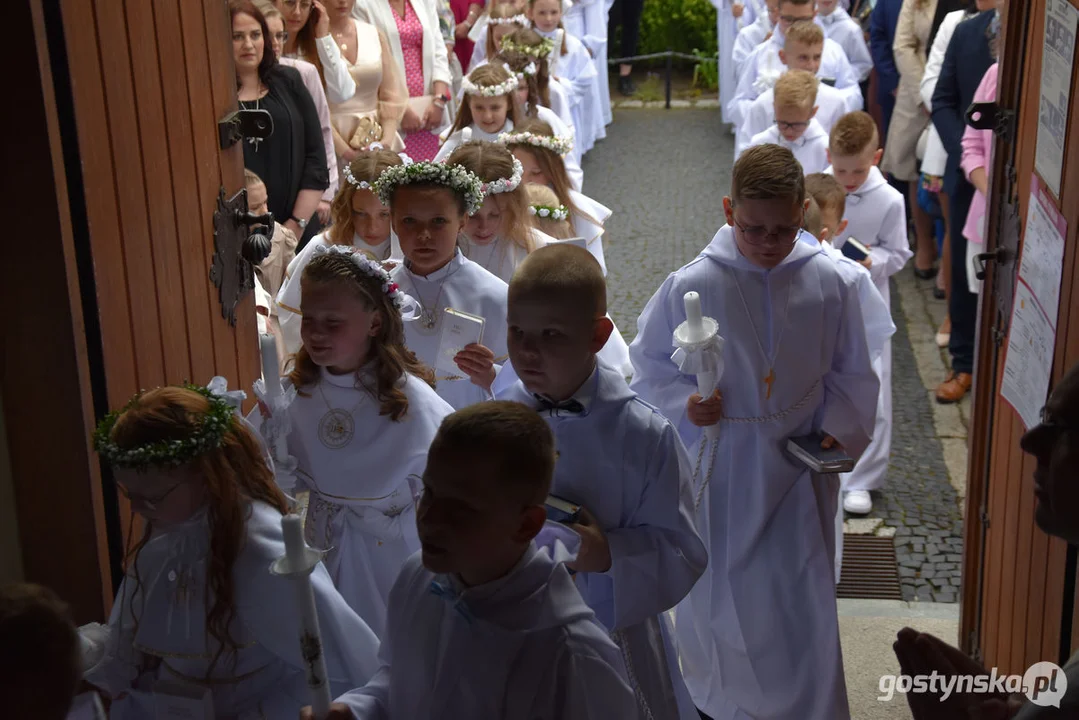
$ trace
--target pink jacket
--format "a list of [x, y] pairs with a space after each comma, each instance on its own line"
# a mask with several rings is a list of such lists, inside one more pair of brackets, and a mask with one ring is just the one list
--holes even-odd
[[[991, 169], [994, 134], [992, 130], [977, 130], [967, 125], [962, 140], [962, 149], [961, 168], [968, 181], [974, 169], [985, 167], [987, 174]], [[963, 230], [963, 235], [970, 242], [980, 244], [984, 243], [986, 203], [986, 196], [979, 191], [975, 191]], [[974, 95], [973, 102], [992, 102], [996, 100], [997, 92], [998, 64], [994, 63], [986, 72]]]

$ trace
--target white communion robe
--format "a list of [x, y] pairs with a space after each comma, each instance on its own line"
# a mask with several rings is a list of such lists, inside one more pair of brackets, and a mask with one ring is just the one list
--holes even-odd
[[323, 367], [319, 383], [301, 390], [289, 408], [292, 431], [289, 437], [289, 453], [297, 460], [297, 491], [311, 490], [304, 532], [309, 545], [327, 551], [324, 561], [338, 591], [380, 639], [384, 638], [388, 594], [404, 562], [420, 548], [408, 476], [422, 476], [430, 445], [443, 419], [454, 410], [421, 379], [406, 373], [398, 384], [409, 400], [407, 413], [398, 421], [380, 413], [380, 403], [368, 388], [377, 387], [371, 366], [364, 368], [362, 386], [355, 373], [334, 376]]
[[432, 573], [423, 566], [419, 553], [408, 560], [392, 590], [388, 635], [380, 650], [381, 670], [368, 684], [337, 699], [348, 705], [357, 720], [393, 720], [397, 718], [436, 720], [520, 719], [525, 720], [620, 720], [633, 717], [636, 705], [620, 652], [580, 596], [563, 563], [575, 556], [560, 543], [543, 544], [548, 532], [567, 537], [566, 543], [579, 544], [579, 540], [568, 528], [547, 529], [548, 524], [507, 576], [480, 586], [465, 587], [456, 576]]
[[604, 125], [609, 125], [613, 119], [610, 96], [608, 73], [608, 18], [610, 6], [605, 0], [576, 0], [569, 8], [564, 10], [563, 24], [567, 32], [579, 38], [589, 50], [597, 73], [599, 102]]
[[777, 144], [790, 150], [801, 165], [805, 174], [819, 173], [829, 167], [828, 157], [829, 137], [827, 133], [816, 119], [812, 118], [803, 136], [793, 142], [784, 139], [776, 124], [750, 138], [749, 147], [766, 144]]
[[[85, 680], [112, 696], [111, 720], [144, 720], [155, 716], [154, 684], [158, 679], [203, 685], [218, 643], [209, 637], [206, 625], [207, 568], [210, 558], [209, 512], [204, 509], [183, 524], [159, 530], [139, 553], [136, 564], [138, 581], [132, 567], [122, 583], [110, 616], [104, 658], [85, 673]], [[259, 500], [246, 508], [244, 539], [232, 571], [236, 613], [229, 633], [238, 646], [234, 665], [229, 654], [223, 655], [210, 676], [215, 716], [242, 719], [294, 720], [310, 699], [300, 641], [300, 614], [291, 578], [271, 574], [270, 565], [285, 554], [280, 512]], [[351, 610], [334, 587], [326, 570], [321, 564], [310, 574], [331, 688], [337, 693], [368, 681], [378, 671], [378, 640], [365, 623]], [[159, 662], [152, 670], [145, 669], [147, 661]]]
[[[483, 130], [475, 123], [468, 126], [471, 133], [471, 140], [480, 141], [497, 142], [500, 134], [513, 131], [514, 127], [513, 121], [507, 118], [502, 128], [495, 133], [488, 133]], [[463, 130], [459, 130], [447, 136], [432, 162], [444, 162], [455, 149], [463, 143]]]
[[[833, 242], [840, 251], [848, 238], [853, 237], [870, 248], [872, 263], [869, 272], [886, 305], [890, 309], [890, 293], [889, 278], [901, 270], [912, 256], [908, 239], [904, 196], [890, 185], [877, 167], [873, 167], [866, 181], [856, 192], [847, 194], [845, 218], [848, 222], [847, 229]], [[880, 489], [886, 478], [890, 454], [892, 427], [891, 346], [890, 342], [885, 345], [880, 361], [880, 376], [881, 388], [873, 441], [852, 472], [843, 476], [843, 491]]]
[[842, 47], [854, 71], [860, 82], [866, 81], [873, 67], [873, 61], [861, 26], [851, 18], [846, 10], [837, 6], [834, 11], [828, 15], [818, 15], [817, 20], [822, 27], [827, 38], [836, 42]]
[[[596, 69], [588, 52], [582, 41], [560, 27], [549, 33], [533, 28], [539, 34], [555, 43], [554, 48], [548, 58], [550, 75], [563, 85], [571, 106], [571, 112], [577, 132], [577, 140], [582, 155], [590, 150], [597, 141], [606, 137], [605, 125], [600, 107], [600, 96]], [[567, 50], [566, 54], [562, 54], [563, 37]]]
[[[643, 697], [641, 717], [649, 717], [643, 706], [645, 702], [653, 718], [699, 719], [684, 685], [663, 614], [686, 596], [709, 562], [706, 549], [693, 524], [689, 458], [675, 428], [658, 411], [631, 392], [620, 371], [598, 362], [595, 371], [574, 396], [585, 408], [583, 413], [541, 412], [553, 432], [559, 456], [551, 493], [589, 509], [607, 534], [613, 566], [604, 573], [583, 573], [575, 576], [580, 593], [623, 649], [630, 674]], [[539, 404], [520, 380], [498, 395], [496, 399], [517, 401], [535, 408]]]
[[[675, 615], [684, 675], [697, 706], [716, 720], [799, 718], [849, 719], [839, 637], [833, 571], [838, 479], [833, 475], [814, 476], [784, 451], [788, 438], [818, 431], [832, 435], [856, 458], [869, 443], [879, 386], [871, 361], [857, 295], [819, 245], [799, 241], [780, 265], [768, 272], [752, 264], [738, 252], [731, 227], [725, 225], [697, 259], [670, 275], [647, 304], [638, 322], [639, 332], [629, 349], [637, 372], [631, 386], [674, 421], [692, 456], [703, 452], [697, 526], [710, 548], [710, 566]], [[694, 376], [683, 374], [672, 360], [672, 331], [686, 319], [683, 296], [690, 290], [700, 293], [704, 315], [715, 319], [726, 344], [723, 350], [725, 369], [718, 386], [724, 397], [724, 414], [713, 464], [702, 446], [704, 434], [687, 419], [686, 401], [697, 389]]]
[[[740, 155], [752, 138], [775, 124], [774, 88], [769, 88], [748, 106], [743, 123], [736, 134], [736, 158]], [[847, 113], [863, 109], [861, 97], [857, 96], [856, 106], [852, 107], [851, 100], [856, 96], [847, 96], [829, 85], [819, 83], [816, 102], [817, 112], [814, 118], [828, 134], [841, 117]]]
[[[526, 249], [501, 237], [497, 237], [485, 246], [473, 243], [469, 237], [462, 232], [458, 239], [458, 245], [464, 255], [469, 259], [508, 284], [517, 268], [529, 254]], [[550, 242], [558, 242], [553, 238], [534, 227], [529, 229], [533, 243], [533, 251], [545, 246]]]
[[739, 80], [733, 59], [733, 51], [739, 30], [739, 20], [733, 16], [732, 11], [733, 0], [710, 0], [717, 11], [717, 32], [719, 97], [722, 113], [722, 122], [733, 124], [736, 128], [738, 124], [727, 106], [734, 97]]
[[613, 213], [611, 209], [589, 197], [575, 190], [570, 190], [570, 198], [574, 205], [584, 214], [574, 213], [570, 219], [575, 235], [585, 240], [589, 251], [599, 263], [604, 275], [607, 275], [603, 243], [606, 223]]
[[[440, 344], [443, 310], [450, 308], [485, 318], [485, 323], [481, 343], [495, 354], [496, 372], [508, 357], [506, 346], [507, 324], [507, 283], [469, 260], [458, 250], [448, 264], [425, 277], [412, 273], [406, 262], [393, 269], [391, 276], [403, 292], [414, 298], [425, 309], [435, 311], [435, 323], [433, 328], [425, 328], [423, 318], [405, 323], [405, 344], [423, 362], [434, 369]], [[474, 384], [464, 372], [447, 376], [436, 370], [436, 392], [456, 410], [492, 398], [488, 391]]]
[[[330, 245], [327, 232], [322, 232], [312, 238], [310, 242], [295, 256], [286, 268], [284, 280], [276, 298], [278, 320], [285, 346], [286, 356], [294, 355], [302, 345], [300, 330], [302, 320], [301, 303], [301, 281], [303, 270], [310, 262], [314, 256], [316, 248]], [[352, 247], [370, 253], [381, 262], [391, 258], [391, 238], [387, 239], [378, 245], [371, 246], [358, 234], [353, 233]]]
[[773, 27], [766, 11], [757, 15], [754, 22], [745, 26], [739, 31], [734, 43], [732, 53], [732, 60], [734, 64], [735, 78], [735, 84], [740, 80], [745, 63], [750, 54], [761, 44], [765, 41], [768, 35], [773, 31]]

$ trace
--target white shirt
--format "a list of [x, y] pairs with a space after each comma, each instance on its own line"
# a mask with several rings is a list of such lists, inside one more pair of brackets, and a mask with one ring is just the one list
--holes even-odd
[[[737, 251], [732, 228], [723, 226], [699, 257], [669, 276], [643, 310], [630, 352], [636, 371], [631, 386], [672, 420], [693, 457], [705, 450], [696, 489], [702, 493], [698, 525], [710, 550], [709, 567], [677, 611], [675, 623], [684, 675], [697, 706], [712, 717], [796, 717], [849, 719], [839, 637], [833, 565], [839, 480], [834, 476], [815, 476], [783, 451], [789, 437], [820, 431], [834, 435], [855, 459], [867, 448], [874, 426], [879, 386], [872, 364], [857, 296], [822, 249], [800, 241], [776, 268], [766, 271], [750, 263]], [[687, 419], [686, 401], [698, 389], [694, 376], [682, 373], [671, 359], [673, 330], [685, 320], [684, 295], [691, 290], [700, 294], [704, 316], [715, 319], [724, 338], [723, 372], [718, 384], [724, 400], [724, 412], [712, 465], [712, 451], [698, 445], [705, 435]]]
[[864, 33], [860, 25], [852, 19], [846, 10], [837, 6], [834, 11], [828, 15], [818, 15], [817, 20], [824, 30], [825, 36], [839, 44], [844, 51], [855, 73], [860, 81], [866, 81], [873, 66], [873, 61], [865, 40]]
[[[512, 131], [515, 127], [511, 119], [507, 118], [502, 127], [496, 133], [487, 133], [475, 123], [467, 126], [471, 133], [471, 141], [478, 141], [497, 142], [499, 136], [503, 133]], [[444, 162], [455, 149], [463, 143], [464, 130], [458, 130], [447, 137], [432, 162]]]
[[756, 21], [740, 30], [736, 38], [732, 53], [736, 80], [740, 80], [746, 61], [751, 53], [761, 44], [765, 41], [766, 36], [773, 30], [768, 16], [766, 12], [757, 17]]
[[[765, 130], [774, 123], [774, 89], [769, 89], [749, 105], [743, 124], [736, 134], [736, 157], [740, 156], [753, 136]], [[844, 96], [840, 91], [823, 83], [818, 83], [816, 105], [818, 109], [815, 118], [827, 134], [844, 114], [862, 109], [860, 96], [858, 96], [858, 106], [853, 108], [848, 105], [849, 96]]]
[[[434, 327], [427, 329], [422, 318], [404, 324], [406, 345], [429, 367], [435, 367], [439, 350], [443, 310], [448, 307], [485, 318], [481, 344], [494, 352], [496, 367], [507, 360], [506, 338], [507, 332], [507, 283], [470, 261], [459, 250], [447, 265], [425, 277], [412, 273], [405, 263], [394, 268], [391, 275], [402, 291], [414, 298], [426, 312], [433, 313]], [[462, 372], [451, 376], [439, 375], [436, 379], [436, 393], [456, 409], [490, 399], [490, 393], [471, 382], [470, 378]]]
[[384, 637], [388, 597], [391, 587], [407, 558], [420, 549], [409, 477], [423, 475], [428, 450], [442, 420], [454, 411], [427, 383], [406, 373], [398, 384], [408, 399], [408, 410], [399, 421], [382, 414], [380, 402], [370, 390], [378, 387], [372, 369], [364, 368], [362, 386], [356, 374], [334, 375], [323, 369], [317, 384], [303, 388], [289, 408], [292, 430], [288, 439], [289, 454], [297, 459], [297, 491], [311, 491], [304, 532], [309, 545], [328, 551], [324, 561], [336, 588], [379, 638]]
[[812, 118], [804, 134], [798, 139], [792, 142], [784, 139], [776, 124], [754, 136], [750, 141], [748, 147], [766, 144], [776, 144], [791, 150], [795, 157], [801, 165], [805, 174], [823, 172], [830, 165], [827, 157], [829, 142], [829, 137], [816, 119]]
[[[529, 254], [526, 249], [508, 240], [497, 237], [485, 246], [473, 243], [469, 237], [462, 233], [458, 239], [458, 245], [465, 256], [508, 284], [517, 268]], [[535, 228], [530, 228], [534, 250], [541, 248], [555, 239]]]
[[587, 196], [572, 189], [570, 195], [572, 201], [580, 211], [588, 217], [575, 212], [570, 218], [575, 235], [585, 239], [589, 251], [599, 263], [604, 275], [607, 274], [603, 245], [604, 225], [613, 213], [609, 208]]
[[[858, 190], [847, 194], [845, 217], [849, 224], [844, 232], [834, 239], [835, 247], [841, 250], [847, 238], [853, 237], [870, 248], [872, 264], [870, 272], [886, 303], [890, 305], [888, 278], [901, 270], [913, 254], [910, 250], [905, 212], [905, 203], [903, 195], [889, 184], [878, 168], [873, 166], [867, 179]], [[824, 172], [833, 173], [831, 166]]]
[[[433, 574], [423, 566], [419, 554], [408, 560], [391, 592], [388, 635], [379, 652], [383, 666], [369, 684], [337, 699], [348, 705], [357, 720], [393, 720], [399, 718], [443, 718], [447, 720], [470, 720], [482, 718], [526, 718], [530, 720], [603, 720], [636, 717], [638, 704], [627, 682], [622, 655], [581, 598], [562, 563], [570, 554], [560, 542], [538, 548], [535, 540], [509, 575], [484, 585], [465, 588], [455, 576]], [[550, 530], [565, 536], [572, 532], [562, 528]]]
[[[939, 27], [929, 54], [920, 87], [920, 95], [927, 111], [932, 112], [932, 99], [939, 77], [944, 57], [952, 36], [958, 24], [968, 17], [967, 11], [959, 10], [947, 14]], [[928, 133], [926, 149], [922, 162], [921, 171], [927, 175], [943, 176], [946, 171], [948, 154], [934, 124], [930, 122], [928, 126]]]

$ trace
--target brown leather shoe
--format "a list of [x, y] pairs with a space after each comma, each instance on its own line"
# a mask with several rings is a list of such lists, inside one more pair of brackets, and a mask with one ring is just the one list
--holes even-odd
[[949, 373], [945, 381], [938, 386], [936, 390], [936, 401], [941, 404], [951, 404], [958, 403], [971, 389], [973, 380], [972, 375], [968, 373], [955, 373], [954, 371]]

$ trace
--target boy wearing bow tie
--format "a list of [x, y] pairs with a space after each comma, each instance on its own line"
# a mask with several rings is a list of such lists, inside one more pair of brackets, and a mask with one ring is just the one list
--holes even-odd
[[[903, 268], [912, 255], [908, 238], [903, 195], [888, 184], [877, 166], [882, 156], [876, 124], [867, 113], [857, 112], [844, 115], [832, 130], [829, 143], [829, 159], [833, 166], [825, 172], [832, 174], [846, 192], [845, 211], [846, 229], [834, 237], [833, 246], [841, 250], [848, 239], [855, 238], [870, 249], [870, 255], [861, 262], [869, 271], [886, 304], [890, 307], [889, 278]], [[867, 514], [873, 509], [869, 491], [883, 486], [887, 469], [888, 454], [877, 452], [875, 448], [889, 448], [892, 423], [891, 400], [891, 345], [889, 341], [880, 360], [880, 396], [872, 444], [852, 473], [843, 477], [844, 509], [853, 514]]]
[[488, 402], [474, 405], [445, 417], [432, 443], [416, 515], [422, 550], [406, 562], [390, 594], [387, 630], [380, 652], [382, 667], [366, 686], [343, 695], [329, 714], [332, 719], [434, 718], [526, 718], [538, 720], [631, 718], [637, 703], [628, 684], [622, 654], [581, 597], [563, 563], [572, 557], [579, 539], [567, 528], [546, 522], [545, 504], [556, 459], [552, 435], [537, 413], [515, 402]]
[[572, 526], [582, 537], [581, 553], [574, 563], [578, 590], [622, 649], [641, 710], [628, 718], [645, 717], [698, 720], [685, 687], [662, 614], [686, 596], [707, 565], [707, 553], [692, 521], [691, 465], [673, 424], [629, 389], [620, 371], [597, 361], [596, 353], [604, 346], [613, 328], [606, 314], [606, 286], [600, 266], [586, 249], [559, 243], [532, 252], [519, 267], [509, 287], [508, 351], [517, 380], [495, 394], [498, 399], [519, 401], [538, 411], [553, 431], [559, 455], [551, 493], [582, 507], [579, 523]]

